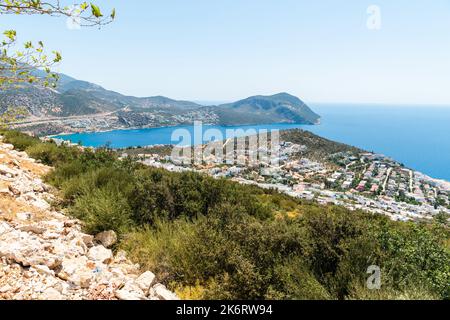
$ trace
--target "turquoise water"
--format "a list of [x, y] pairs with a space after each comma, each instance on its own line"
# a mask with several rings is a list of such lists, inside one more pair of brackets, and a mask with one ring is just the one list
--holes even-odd
[[[427, 174], [433, 177], [450, 180], [450, 108], [429, 106], [412, 107], [404, 106], [356, 105], [339, 105], [311, 104], [312, 109], [322, 116], [322, 125], [314, 126], [280, 124], [239, 127], [245, 129], [280, 129], [303, 128], [326, 138], [356, 146], [371, 151], [382, 153], [403, 163], [407, 166]], [[174, 127], [90, 133], [75, 134], [60, 137], [75, 142], [80, 142], [84, 145], [97, 147], [109, 144], [113, 147], [120, 148], [131, 146], [141, 146], [172, 143], [171, 138], [174, 129], [186, 129], [192, 134], [194, 128], [187, 126]], [[204, 130], [211, 128], [217, 129], [224, 134], [226, 129], [234, 129], [238, 127], [204, 126]]]

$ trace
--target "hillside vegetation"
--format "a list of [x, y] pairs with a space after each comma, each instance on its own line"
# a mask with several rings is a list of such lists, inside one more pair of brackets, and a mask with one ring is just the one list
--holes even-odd
[[[393, 222], [385, 217], [333, 206], [323, 206], [305, 202], [271, 191], [223, 180], [217, 180], [195, 173], [173, 173], [140, 165], [131, 158], [121, 161], [113, 151], [105, 149], [92, 150], [56, 146], [17, 132], [4, 132], [5, 140], [35, 158], [55, 168], [45, 179], [60, 190], [61, 202], [56, 205], [66, 208], [68, 213], [84, 221], [86, 231], [94, 233], [112, 229], [120, 234], [119, 247], [128, 251], [131, 257], [143, 267], [156, 271], [158, 277], [183, 298], [198, 299], [448, 299], [450, 295], [450, 268], [449, 233], [445, 225], [438, 222], [423, 224]], [[372, 265], [380, 266], [382, 270], [382, 286], [380, 290], [370, 290], [366, 288], [367, 268]]]
[[306, 151], [302, 154], [308, 158], [320, 161], [324, 161], [331, 155], [342, 152], [348, 152], [354, 154], [360, 153], [365, 151], [358, 148], [341, 143], [329, 140], [316, 135], [308, 131], [300, 129], [295, 129], [291, 130], [281, 131], [281, 138], [283, 141], [287, 141], [301, 145], [306, 146]]

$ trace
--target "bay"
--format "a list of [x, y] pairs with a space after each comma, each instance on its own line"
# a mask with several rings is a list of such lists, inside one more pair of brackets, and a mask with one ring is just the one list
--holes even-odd
[[[311, 126], [295, 124], [277, 124], [231, 127], [205, 125], [202, 130], [217, 129], [225, 136], [226, 130], [242, 129], [244, 130], [253, 129], [257, 131], [264, 129], [271, 130], [275, 129], [284, 130], [296, 128], [302, 128], [329, 139], [387, 155], [393, 158], [409, 167], [429, 175], [434, 178], [444, 179], [450, 181], [450, 107], [436, 106], [408, 106], [344, 104], [313, 104], [309, 106], [316, 112], [322, 116], [321, 125]], [[85, 133], [57, 136], [61, 138], [87, 146], [97, 147], [107, 145], [116, 148], [178, 143], [171, 139], [173, 131], [179, 129], [184, 129], [190, 132], [193, 137], [193, 126], [170, 127], [129, 130], [118, 130], [106, 132]]]

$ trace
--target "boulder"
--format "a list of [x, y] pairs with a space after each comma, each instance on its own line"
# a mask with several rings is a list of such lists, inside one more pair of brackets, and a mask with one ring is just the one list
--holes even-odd
[[92, 235], [83, 234], [81, 237], [82, 240], [85, 245], [90, 248], [91, 247], [93, 247], [94, 243], [93, 244], [94, 238]]
[[155, 282], [156, 278], [154, 274], [152, 272], [148, 271], [140, 275], [135, 281], [136, 283], [145, 294], [147, 295], [148, 292], [151, 287]]
[[0, 220], [0, 236], [2, 236], [2, 235], [12, 231], [13, 229], [10, 225], [4, 222], [1, 222]]
[[13, 195], [12, 192], [8, 189], [10, 188], [1, 188], [0, 191], [0, 195], [4, 195], [9, 196]]
[[151, 296], [154, 296], [160, 299], [161, 300], [179, 300], [179, 298], [172, 292], [167, 289], [164, 285], [160, 284], [157, 284], [151, 288], [150, 293]]
[[103, 263], [108, 264], [112, 261], [113, 257], [113, 255], [112, 251], [102, 246], [96, 246], [89, 249], [88, 256], [89, 259], [95, 261], [99, 261]]
[[114, 263], [121, 263], [128, 262], [127, 255], [127, 253], [123, 250], [119, 250], [116, 254], [116, 255], [114, 259]]
[[54, 271], [49, 269], [47, 266], [43, 265], [36, 265], [32, 267], [31, 266], [30, 271], [34, 271], [42, 275], [49, 276], [55, 276], [55, 275]]
[[25, 212], [20, 212], [16, 214], [16, 218], [19, 220], [24, 221], [29, 221], [33, 219], [34, 215], [33, 213]]
[[110, 230], [112, 231], [108, 231], [102, 232], [100, 233], [95, 236], [95, 240], [101, 243], [104, 247], [109, 248], [113, 246], [113, 245], [117, 243], [117, 235], [114, 231]]
[[79, 257], [75, 258], [64, 259], [62, 263], [60, 272], [57, 274], [59, 278], [63, 280], [68, 281], [74, 285], [83, 288], [89, 288], [90, 285], [95, 275], [93, 271], [87, 265], [89, 260], [84, 256]]
[[14, 230], [3, 235], [0, 244], [0, 256], [4, 257], [24, 266], [45, 265], [51, 269], [57, 268], [61, 263], [60, 258], [47, 252], [43, 244], [38, 239], [26, 233]]
[[123, 300], [145, 300], [146, 298], [144, 294], [141, 289], [137, 286], [133, 284], [129, 283], [126, 283], [124, 287], [119, 290], [116, 290], [115, 295], [118, 299]]

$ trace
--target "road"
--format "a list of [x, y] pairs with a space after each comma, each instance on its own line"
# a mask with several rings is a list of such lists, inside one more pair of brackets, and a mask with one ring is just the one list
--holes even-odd
[[41, 124], [45, 124], [63, 121], [71, 120], [75, 120], [96, 119], [100, 118], [101, 119], [112, 116], [121, 110], [119, 110], [111, 112], [86, 115], [79, 116], [57, 117], [40, 118], [34, 117], [23, 121], [19, 121], [14, 123], [14, 126], [21, 126]]

